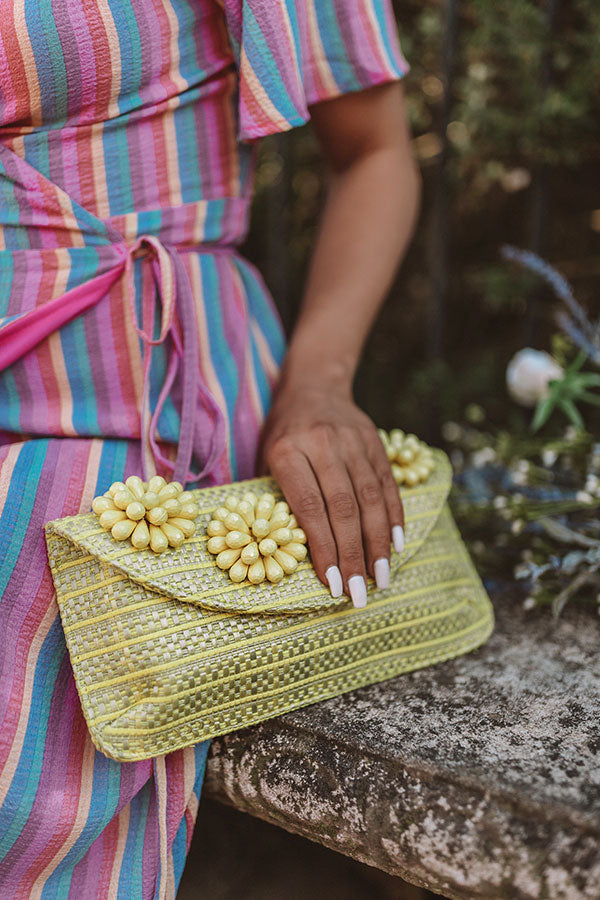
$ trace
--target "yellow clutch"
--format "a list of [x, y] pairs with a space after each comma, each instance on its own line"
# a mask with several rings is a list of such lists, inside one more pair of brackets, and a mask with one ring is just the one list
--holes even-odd
[[390, 587], [381, 591], [369, 579], [367, 607], [356, 610], [345, 595], [335, 600], [317, 577], [308, 557], [277, 583], [235, 583], [208, 548], [207, 526], [228, 498], [269, 491], [283, 498], [271, 477], [190, 491], [196, 507], [195, 533], [178, 546], [158, 553], [116, 540], [92, 512], [47, 523], [46, 543], [62, 621], [82, 707], [95, 745], [106, 755], [122, 762], [151, 758], [333, 696], [465, 653], [485, 642], [493, 628], [492, 607], [454, 523], [446, 501], [451, 482], [451, 468], [445, 453], [434, 449], [432, 473], [424, 483], [400, 487], [405, 513], [406, 545], [401, 555], [392, 552]]

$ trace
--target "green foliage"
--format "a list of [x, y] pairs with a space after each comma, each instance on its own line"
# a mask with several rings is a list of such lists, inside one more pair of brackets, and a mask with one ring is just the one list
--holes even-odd
[[[600, 28], [600, 5], [594, 0], [574, 0], [560, 4], [555, 25], [550, 22], [546, 4], [536, 0], [500, 3], [489, 0], [471, 0], [460, 5], [458, 40], [453, 62], [453, 99], [448, 134], [453, 152], [453, 174], [461, 180], [461, 189], [473, 199], [503, 180], [515, 166], [530, 172], [536, 165], [573, 165], [598, 161], [600, 55], [597, 51]], [[412, 4], [398, 2], [397, 7], [403, 45], [412, 67], [411, 118], [416, 132], [427, 130], [436, 119], [444, 90], [443, 54], [444, 22], [443, 6], [435, 2], [418, 4], [419, 10], [411, 17]]]
[[532, 423], [532, 430], [537, 431], [545, 425], [556, 410], [562, 411], [577, 430], [584, 430], [584, 420], [576, 405], [579, 402], [586, 402], [600, 407], [600, 395], [592, 393], [589, 389], [600, 386], [600, 374], [580, 371], [587, 358], [587, 354], [581, 350], [576, 358], [565, 371], [562, 379], [549, 381], [549, 394], [538, 402]]
[[443, 432], [457, 474], [451, 500], [457, 520], [482, 575], [491, 582], [501, 585], [520, 583], [523, 589], [525, 607], [550, 606], [556, 617], [570, 600], [600, 606], [600, 446], [589, 433], [570, 428], [552, 439], [516, 433], [495, 427], [482, 409], [466, 409], [464, 416], [465, 424], [446, 422]]

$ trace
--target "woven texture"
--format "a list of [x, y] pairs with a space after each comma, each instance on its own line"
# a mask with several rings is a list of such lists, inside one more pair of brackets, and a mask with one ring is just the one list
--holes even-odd
[[368, 580], [368, 603], [365, 609], [354, 609], [346, 596], [333, 600], [308, 561], [277, 585], [233, 585], [206, 549], [205, 526], [227, 494], [269, 490], [282, 497], [274, 480], [265, 478], [194, 491], [200, 510], [197, 537], [159, 556], [116, 543], [92, 514], [60, 519], [46, 526], [48, 552], [64, 629], [82, 705], [96, 747], [121, 762], [149, 758], [399, 674], [468, 652], [486, 640], [493, 627], [492, 607], [453, 522], [446, 500], [452, 476], [446, 454], [435, 450], [436, 470], [425, 484], [401, 490], [406, 516], [406, 547], [401, 555], [392, 553], [390, 589], [379, 590]]

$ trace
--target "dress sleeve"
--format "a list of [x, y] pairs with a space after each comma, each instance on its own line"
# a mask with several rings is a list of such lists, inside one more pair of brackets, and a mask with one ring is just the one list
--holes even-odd
[[310, 117], [308, 106], [343, 94], [401, 78], [410, 68], [403, 56], [390, 0], [224, 0], [227, 24], [238, 68], [239, 81], [238, 100], [238, 138], [248, 140], [291, 129], [308, 121]]

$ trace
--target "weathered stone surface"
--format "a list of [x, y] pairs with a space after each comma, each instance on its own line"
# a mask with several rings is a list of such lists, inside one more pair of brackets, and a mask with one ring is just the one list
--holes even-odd
[[556, 625], [547, 612], [524, 612], [518, 602], [500, 598], [496, 601], [497, 629], [487, 644], [472, 654], [301, 710], [213, 742], [205, 790], [215, 798], [451, 898], [491, 898], [567, 900], [600, 900], [600, 620], [593, 613], [570, 607]]

